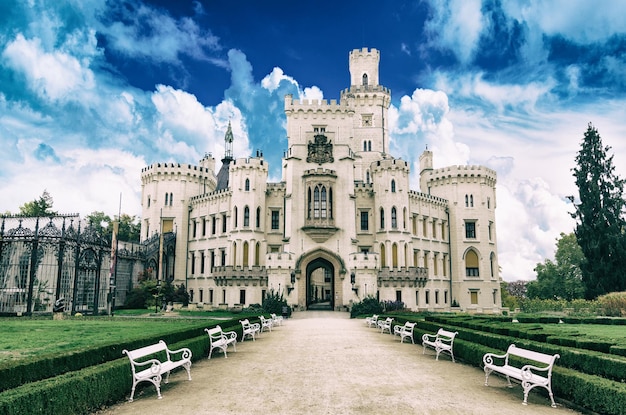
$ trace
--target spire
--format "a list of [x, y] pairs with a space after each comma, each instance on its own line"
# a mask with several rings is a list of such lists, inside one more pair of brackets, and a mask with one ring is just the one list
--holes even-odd
[[225, 135], [224, 142], [225, 140], [225, 155], [223, 160], [222, 161], [224, 164], [224, 160], [232, 161], [233, 157], [233, 153], [232, 149], [234, 137], [232, 131], [231, 123], [229, 119], [229, 123]]
[[234, 137], [232, 131], [231, 123], [230, 120], [227, 129], [224, 140], [225, 142], [225, 154], [222, 160], [222, 165], [217, 175], [217, 180], [216, 191], [222, 190], [228, 188], [229, 184], [229, 167], [230, 163], [233, 159], [233, 151], [232, 149]]

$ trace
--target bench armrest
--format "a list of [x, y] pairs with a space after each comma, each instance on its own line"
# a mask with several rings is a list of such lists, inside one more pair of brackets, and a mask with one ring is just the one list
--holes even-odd
[[171, 355], [178, 354], [182, 355], [179, 357], [182, 359], [191, 359], [192, 355], [191, 349], [187, 348], [180, 348], [182, 349], [174, 350], [169, 350], [168, 348], [168, 353]]
[[501, 360], [505, 359], [505, 358], [509, 355], [505, 353], [504, 355], [499, 355], [492, 353], [486, 353], [483, 357], [483, 363], [486, 364], [494, 364], [494, 360], [498, 359]]
[[234, 331], [230, 331], [228, 332], [223, 332], [223, 336], [232, 339], [237, 337], [237, 333]]
[[132, 364], [134, 368], [140, 368], [146, 366], [151, 366], [151, 372], [155, 374], [160, 373], [161, 369], [161, 364], [162, 364], [159, 360], [155, 359], [150, 359], [143, 362], [139, 362], [132, 360], [131, 359], [131, 364]]
[[422, 339], [424, 341], [431, 341], [431, 342], [437, 339], [437, 335], [435, 334], [423, 334]]
[[545, 372], [549, 372], [552, 368], [552, 366], [540, 367], [539, 367], [532, 365], [528, 364], [523, 366], [520, 370], [521, 370], [521, 375], [522, 379], [529, 380], [532, 378], [533, 372], [538, 371]]

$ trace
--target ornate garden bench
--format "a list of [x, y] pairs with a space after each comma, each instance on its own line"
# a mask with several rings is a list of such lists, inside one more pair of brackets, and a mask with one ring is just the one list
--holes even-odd
[[382, 321], [378, 320], [378, 326], [381, 330], [381, 334], [388, 330], [389, 334], [393, 333], [392, 332], [392, 323], [394, 319], [389, 317]]
[[[165, 383], [169, 382], [169, 375], [172, 370], [179, 367], [184, 367], [188, 374], [188, 380], [191, 381], [190, 369], [192, 354], [190, 349], [184, 348], [177, 350], [170, 350], [167, 346], [165, 342], [162, 340], [155, 344], [147, 346], [132, 351], [124, 350], [121, 352], [127, 355], [130, 361], [133, 380], [131, 393], [129, 401], [133, 402], [135, 390], [138, 383], [145, 381], [151, 382], [156, 388], [158, 399], [162, 398], [160, 390], [160, 385], [163, 375], [165, 375]], [[166, 360], [161, 359], [165, 356]]]
[[[488, 386], [488, 380], [489, 376], [493, 371], [504, 375], [507, 379], [509, 387], [512, 387], [510, 377], [520, 381], [523, 388], [524, 394], [523, 404], [527, 405], [528, 392], [535, 387], [543, 387], [548, 391], [551, 401], [551, 406], [556, 407], [551, 386], [551, 376], [555, 360], [560, 357], [559, 354], [550, 355], [517, 347], [512, 343], [508, 348], [507, 352], [503, 355], [488, 353], [483, 356], [483, 360], [485, 375], [485, 385]], [[511, 361], [510, 356], [514, 356], [515, 362]], [[518, 363], [525, 360], [526, 364]]]
[[379, 316], [375, 314], [373, 316], [365, 318], [365, 324], [369, 327], [377, 327], [378, 319]]
[[281, 326], [283, 324], [283, 320], [284, 320], [282, 316], [279, 316], [274, 313], [272, 313], [271, 316], [272, 324], [277, 326]]
[[232, 344], [235, 352], [236, 350], [237, 335], [235, 331], [223, 332], [219, 324], [217, 326], [211, 329], [205, 328], [210, 340], [210, 348], [208, 358], [210, 360], [213, 349], [220, 349], [224, 354], [225, 358], [227, 358], [227, 350], [228, 346]]
[[415, 328], [416, 323], [414, 322], [405, 322], [404, 326], [402, 326], [398, 325], [394, 327], [394, 338], [396, 335], [400, 335], [400, 339], [402, 344], [405, 338], [409, 338], [410, 339], [412, 343], [414, 343], [413, 336], [414, 326]]
[[245, 320], [239, 320], [242, 326], [242, 330], [243, 332], [242, 337], [242, 341], [244, 341], [246, 337], [251, 337], [255, 342], [255, 337], [257, 333], [260, 333], [260, 324], [258, 323], [250, 323], [248, 319], [243, 319]]
[[437, 361], [441, 352], [447, 352], [451, 357], [453, 362], [455, 361], [453, 352], [453, 348], [454, 340], [458, 332], [453, 332], [445, 330], [440, 328], [435, 335], [425, 334], [422, 336], [423, 354], [425, 353], [426, 347], [431, 347], [435, 350], [436, 354], [436, 359]]
[[267, 330], [271, 332], [272, 330], [273, 322], [271, 319], [267, 319], [263, 316], [259, 316], [261, 327], [261, 332]]

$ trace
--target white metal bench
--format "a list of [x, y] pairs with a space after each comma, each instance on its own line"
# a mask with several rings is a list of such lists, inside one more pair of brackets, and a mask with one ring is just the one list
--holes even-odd
[[[489, 376], [493, 371], [504, 375], [507, 379], [509, 387], [512, 387], [510, 377], [520, 381], [523, 388], [524, 394], [523, 404], [527, 405], [528, 392], [535, 387], [543, 387], [548, 391], [551, 401], [551, 406], [556, 407], [551, 386], [551, 376], [555, 360], [560, 357], [559, 354], [550, 355], [517, 347], [512, 343], [508, 348], [507, 352], [503, 355], [488, 353], [483, 356], [483, 360], [485, 375], [485, 385], [488, 386], [488, 380]], [[533, 363], [519, 364], [517, 368], [510, 359], [511, 355]], [[538, 363], [542, 365], [535, 365]]]
[[267, 319], [263, 316], [259, 316], [261, 327], [261, 332], [267, 330], [271, 332], [272, 330], [273, 323], [271, 319]]
[[392, 334], [392, 326], [393, 318], [388, 317], [383, 321], [378, 320], [378, 326], [381, 330], [381, 334], [387, 331], [391, 334]]
[[414, 345], [413, 334], [414, 328], [416, 324], [415, 322], [404, 322], [406, 323], [402, 326], [398, 325], [394, 327], [394, 338], [396, 335], [400, 335], [401, 344], [403, 342], [405, 338], [409, 338]]
[[224, 353], [224, 357], [227, 358], [227, 350], [228, 346], [232, 344], [235, 352], [236, 350], [237, 335], [235, 331], [223, 332], [219, 324], [215, 327], [210, 329], [206, 328], [204, 329], [207, 333], [209, 337], [210, 341], [210, 348], [209, 352], [208, 359], [210, 359], [212, 354], [213, 349], [220, 349]]
[[240, 324], [241, 322], [243, 332], [242, 337], [242, 341], [243, 341], [248, 337], [252, 338], [254, 342], [255, 341], [255, 337], [257, 333], [260, 333], [260, 324], [258, 323], [250, 323], [248, 319], [243, 319], [245, 320], [239, 320]]
[[283, 323], [283, 317], [281, 316], [275, 315], [277, 314], [273, 313], [271, 315], [272, 324], [277, 326], [281, 326]]
[[440, 353], [444, 352], [449, 354], [451, 357], [453, 362], [455, 362], [453, 351], [454, 340], [458, 332], [453, 332], [445, 330], [440, 328], [435, 335], [425, 334], [422, 336], [423, 354], [425, 354], [426, 347], [430, 347], [434, 349], [436, 353], [436, 360], [438, 360]]
[[365, 324], [369, 327], [377, 327], [378, 319], [379, 316], [375, 314], [373, 316], [365, 318]]
[[[122, 353], [127, 355], [130, 361], [133, 379], [132, 388], [129, 402], [133, 402], [135, 392], [137, 384], [143, 381], [151, 382], [156, 388], [158, 399], [162, 398], [160, 390], [160, 385], [163, 375], [165, 375], [165, 383], [169, 382], [169, 375], [172, 370], [179, 367], [184, 367], [188, 374], [188, 380], [191, 380], [190, 370], [192, 354], [191, 350], [187, 348], [183, 348], [178, 350], [170, 350], [167, 346], [165, 342], [162, 340], [155, 344], [147, 346], [134, 350], [123, 350]], [[165, 356], [167, 359], [162, 361], [157, 358]]]

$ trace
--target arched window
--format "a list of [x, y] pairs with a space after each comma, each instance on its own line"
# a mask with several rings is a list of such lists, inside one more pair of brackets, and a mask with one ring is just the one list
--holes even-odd
[[328, 210], [329, 212], [328, 217], [331, 219], [333, 219], [333, 194], [332, 187], [329, 187], [329, 195]]
[[391, 192], [394, 193], [396, 192], [396, 183], [394, 179], [392, 179], [391, 182]]
[[169, 194], [167, 193], [165, 193], [165, 205], [167, 206], [169, 202]]
[[490, 275], [492, 279], [495, 275], [495, 253], [492, 252], [490, 256]]
[[311, 188], [309, 187], [307, 191], [307, 219], [311, 219], [312, 201], [311, 192]]
[[369, 185], [370, 181], [370, 172], [368, 171], [366, 171], [366, 183], [368, 183]]
[[247, 241], [246, 240], [243, 244], [243, 265], [244, 267], [248, 267], [249, 263], [248, 259], [249, 255], [249, 245]]
[[235, 206], [233, 210], [234, 229], [235, 228], [237, 228], [238, 224], [238, 210], [236, 206]]
[[385, 246], [381, 242], [380, 249], [381, 267], [386, 267], [386, 263]]
[[409, 266], [408, 255], [408, 245], [406, 242], [404, 245], [404, 266], [408, 267]]
[[370, 139], [368, 142], [368, 151], [370, 151], [371, 153], [372, 149], [372, 143]]
[[257, 242], [255, 248], [255, 259], [254, 264], [255, 266], [259, 266], [260, 264], [260, 244], [261, 243]]
[[233, 261], [233, 266], [236, 266], [237, 249], [237, 245], [236, 242], [233, 242], [233, 257], [232, 255]]
[[320, 191], [319, 186], [316, 186], [314, 190], [313, 207], [314, 214], [313, 217], [317, 220], [320, 216]]
[[380, 228], [383, 229], [384, 229], [385, 225], [384, 218], [384, 210], [381, 206], [380, 211]]
[[249, 208], [250, 207], [246, 206], [244, 208], [244, 221], [243, 226], [245, 227], [249, 227], [249, 217], [250, 215]]
[[396, 229], [397, 227], [397, 211], [395, 206], [393, 206], [391, 212], [391, 225], [393, 229]]
[[363, 151], [367, 151], [367, 141], [364, 141], [363, 144]]
[[172, 206], [173, 200], [173, 193], [170, 193], [170, 199], [169, 203], [171, 207]]
[[260, 228], [261, 212], [261, 211], [260, 207], [257, 207], [256, 214], [255, 224], [256, 228]]
[[474, 207], [473, 195], [470, 195], [470, 207]]
[[406, 230], [407, 228], [406, 220], [407, 218], [407, 210], [405, 206], [403, 209], [403, 229]]
[[467, 194], [465, 196], [465, 207], [468, 207], [469, 205], [469, 198]]
[[397, 245], [398, 244], [394, 243], [392, 245], [392, 264], [393, 268], [397, 268], [398, 266], [398, 252]]
[[465, 258], [466, 276], [473, 277], [479, 277], [479, 263], [478, 256], [474, 250], [470, 250], [466, 253]]
[[245, 184], [245, 191], [249, 191], [250, 189], [250, 180], [247, 178], [246, 177]]
[[365, 72], [362, 77], [362, 85], [364, 86], [368, 86], [368, 76]]
[[326, 187], [322, 186], [321, 191], [321, 217], [325, 219], [327, 216], [327, 194]]

